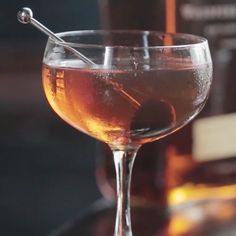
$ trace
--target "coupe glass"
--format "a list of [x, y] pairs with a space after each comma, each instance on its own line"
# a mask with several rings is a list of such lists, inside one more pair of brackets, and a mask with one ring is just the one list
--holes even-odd
[[[197, 115], [203, 107], [207, 99], [212, 79], [212, 63], [207, 40], [197, 36], [181, 34], [171, 34], [147, 31], [74, 31], [57, 34], [66, 42], [55, 42], [49, 39], [45, 50], [42, 70], [43, 84], [47, 99], [55, 112], [68, 123], [80, 131], [108, 144], [113, 151], [117, 180], [117, 212], [114, 236], [132, 236], [131, 227], [129, 193], [132, 168], [136, 153], [142, 144], [160, 139], [185, 125]], [[80, 59], [75, 51], [81, 52], [88, 60], [84, 61]]]

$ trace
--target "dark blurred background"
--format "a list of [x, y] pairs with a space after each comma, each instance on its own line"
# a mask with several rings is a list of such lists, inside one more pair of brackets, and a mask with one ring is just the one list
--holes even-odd
[[43, 93], [41, 82], [41, 62], [46, 41], [46, 37], [31, 26], [18, 23], [16, 19], [16, 13], [22, 7], [27, 6], [33, 9], [35, 19], [36, 18], [55, 32], [82, 29], [99, 29], [99, 23], [98, 0], [50, 0], [12, 1], [1, 0], [0, 9], [0, 118], [0, 235], [9, 236], [32, 236], [47, 235], [65, 222], [86, 211], [88, 206], [100, 197], [95, 181], [94, 169], [96, 144], [94, 140], [85, 135], [78, 132], [57, 117], [49, 107]]

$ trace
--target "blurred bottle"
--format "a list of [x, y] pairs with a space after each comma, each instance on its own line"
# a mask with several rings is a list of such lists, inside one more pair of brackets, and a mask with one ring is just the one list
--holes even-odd
[[220, 199], [231, 199], [236, 197], [236, 147], [235, 143], [236, 137], [236, 82], [235, 78], [236, 68], [236, 4], [234, 0], [184, 0], [179, 2], [176, 9], [177, 23], [176, 27], [178, 31], [201, 35], [207, 38], [210, 44], [214, 67], [214, 78], [211, 93], [207, 104], [201, 114], [192, 123], [168, 138], [168, 144], [166, 147], [166, 156], [167, 160], [166, 169], [166, 180], [168, 192], [168, 199], [170, 204], [177, 204], [182, 202], [217, 198]]
[[[139, 0], [100, 0], [101, 17], [104, 28], [115, 29], [128, 29], [161, 30], [161, 31], [190, 33], [204, 36], [209, 39], [214, 66], [214, 80], [209, 100], [206, 106], [198, 118], [181, 130], [161, 141], [145, 145], [139, 153], [135, 164], [131, 195], [132, 199], [142, 199], [141, 202], [151, 202], [154, 198], [157, 205], [167, 201], [171, 205], [212, 198], [229, 199], [236, 197], [236, 88], [236, 81], [234, 77], [236, 73], [236, 4], [234, 0], [153, 0], [146, 2]], [[114, 198], [114, 191], [115, 187], [113, 162], [111, 154], [105, 146], [101, 146], [102, 152], [98, 155], [105, 161], [97, 168], [97, 180], [105, 196], [109, 198]]]
[[139, 30], [137, 29], [144, 30], [158, 30], [163, 31], [165, 26], [164, 9], [165, 4], [163, 0], [150, 0], [146, 2], [139, 0], [98, 0], [99, 2], [101, 21], [102, 28], [107, 29], [134, 29]]

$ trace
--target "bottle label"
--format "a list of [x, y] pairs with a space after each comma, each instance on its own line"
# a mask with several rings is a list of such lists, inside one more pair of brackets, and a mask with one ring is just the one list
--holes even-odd
[[193, 124], [193, 156], [196, 161], [210, 161], [236, 157], [236, 112], [231, 114], [221, 115], [212, 117], [197, 119]]
[[180, 9], [180, 10], [182, 14], [181, 14], [185, 20], [201, 21], [220, 20], [235, 20], [236, 18], [236, 3], [216, 4], [207, 4], [197, 5], [191, 4], [187, 3], [189, 4], [183, 4]]
[[[217, 47], [231, 49], [235, 49], [236, 33], [236, 4], [235, 0], [222, 1], [216, 0], [212, 3], [203, 2], [200, 4], [196, 4], [196, 2], [192, 0], [182, 4], [179, 8], [179, 14], [182, 21], [179, 26], [181, 31], [186, 32], [203, 35], [205, 37], [211, 42], [217, 40]], [[185, 28], [181, 28], [181, 24], [183, 24]], [[188, 22], [188, 25], [185, 23]]]

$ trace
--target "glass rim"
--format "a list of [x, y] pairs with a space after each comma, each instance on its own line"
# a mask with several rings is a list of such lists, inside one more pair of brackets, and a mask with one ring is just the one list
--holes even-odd
[[182, 39], [187, 38], [192, 39], [197, 41], [184, 44], [163, 45], [145, 46], [133, 46], [115, 45], [97, 44], [79, 43], [69, 42], [63, 41], [65, 42], [56, 41], [52, 39], [49, 36], [49, 42], [64, 46], [76, 47], [81, 48], [96, 48], [100, 49], [105, 48], [130, 49], [136, 50], [151, 49], [184, 49], [198, 47], [204, 45], [208, 45], [208, 41], [206, 38], [199, 36], [191, 34], [181, 33], [171, 33], [158, 31], [146, 30], [77, 30], [73, 31], [67, 31], [56, 33], [56, 35], [62, 38], [68, 36], [83, 36], [104, 34], [115, 33], [120, 33], [118, 34], [125, 33], [133, 34], [148, 35], [156, 35], [159, 37], [164, 35], [174, 37], [172, 36], [177, 37]]

